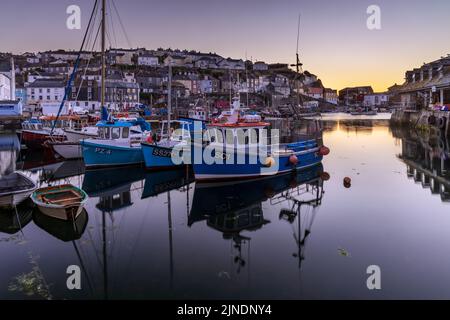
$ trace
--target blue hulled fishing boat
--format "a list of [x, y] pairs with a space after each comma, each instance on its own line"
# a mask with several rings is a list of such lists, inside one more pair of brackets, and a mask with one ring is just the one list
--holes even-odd
[[[135, 165], [143, 163], [144, 159], [141, 146], [141, 142], [151, 133], [143, 129], [144, 133], [133, 133], [133, 128], [138, 123], [126, 121], [101, 121], [96, 125], [98, 128], [98, 137], [95, 139], [85, 139], [80, 142], [84, 162], [87, 168], [106, 167], [118, 166]], [[149, 125], [142, 120], [140, 124], [145, 129], [149, 129]]]
[[[320, 163], [324, 155], [328, 154], [329, 149], [321, 145], [319, 140], [308, 140], [287, 144], [279, 144], [267, 137], [269, 123], [262, 122], [258, 115], [242, 116], [240, 112], [240, 100], [235, 97], [231, 110], [224, 113], [208, 127], [206, 143], [194, 143], [193, 162], [193, 168], [196, 180], [244, 179], [277, 174], [295, 170], [308, 168]], [[267, 143], [263, 143], [263, 139], [267, 139]]]
[[[161, 139], [157, 142], [150, 139], [142, 143], [142, 150], [146, 168], [150, 170], [161, 169], [174, 169], [185, 163], [174, 163], [172, 156], [172, 152], [175, 146], [182, 144], [188, 144], [190, 143], [191, 131], [190, 125], [192, 121], [171, 121], [171, 93], [172, 71], [171, 65], [169, 65], [168, 84], [168, 108], [167, 121], [162, 123], [161, 134]], [[189, 148], [184, 148], [183, 150], [190, 153], [190, 145]], [[190, 154], [180, 156], [190, 158]]]
[[[171, 126], [176, 125], [174, 126], [178, 127], [170, 137], [162, 138], [159, 142], [147, 141], [141, 143], [143, 156], [145, 161], [146, 168], [150, 170], [161, 169], [169, 169], [177, 167], [184, 164], [174, 163], [172, 159], [172, 151], [174, 147], [180, 144], [188, 144], [191, 135], [189, 127], [189, 122], [181, 121], [171, 121]], [[163, 123], [163, 132], [166, 125], [166, 123]], [[190, 154], [185, 156], [190, 159]]]

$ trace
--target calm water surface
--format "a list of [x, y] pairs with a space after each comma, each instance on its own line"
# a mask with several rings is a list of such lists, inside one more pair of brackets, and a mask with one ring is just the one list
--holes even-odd
[[[389, 128], [385, 114], [372, 118], [330, 115], [323, 118], [325, 143], [331, 150], [322, 165], [302, 172], [256, 181], [228, 184], [194, 184], [191, 172], [148, 173], [138, 168], [94, 171], [83, 174], [83, 165], [77, 161], [53, 163], [40, 154], [18, 153], [15, 135], [1, 135], [0, 168], [2, 174], [15, 169], [24, 171], [43, 185], [69, 182], [83, 187], [91, 197], [85, 211], [74, 224], [61, 222], [45, 217], [25, 203], [18, 208], [18, 212], [1, 212], [0, 217], [0, 299], [30, 299], [209, 298], [287, 299], [354, 298], [372, 299], [387, 298], [450, 298], [450, 182], [448, 154], [448, 142], [438, 134], [421, 135], [414, 132]], [[82, 270], [82, 291], [69, 291], [66, 286], [66, 267], [77, 264]], [[381, 269], [382, 291], [369, 291], [366, 286], [368, 265], [378, 265]], [[351, 188], [345, 188], [342, 179], [347, 176], [352, 179]]]

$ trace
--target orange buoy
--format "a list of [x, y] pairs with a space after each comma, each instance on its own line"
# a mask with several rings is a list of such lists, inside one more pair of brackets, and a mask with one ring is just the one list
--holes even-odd
[[324, 146], [323, 146], [319, 148], [319, 154], [323, 156], [325, 156], [329, 154], [330, 153], [330, 149], [328, 147]]
[[293, 154], [293, 156], [292, 154], [289, 158], [289, 162], [290, 164], [295, 166], [296, 165], [298, 164], [298, 160], [297, 156]]

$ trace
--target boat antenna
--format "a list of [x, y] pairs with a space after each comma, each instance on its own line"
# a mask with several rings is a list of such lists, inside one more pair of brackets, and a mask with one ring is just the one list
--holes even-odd
[[171, 113], [172, 105], [171, 107], [172, 93], [172, 66], [171, 61], [169, 61], [168, 70], [168, 97], [167, 110], [168, 116], [167, 114], [168, 125], [167, 129], [168, 134], [168, 138], [170, 138], [170, 129], [171, 117]]
[[300, 100], [299, 83], [298, 79], [301, 73], [303, 73], [302, 66], [304, 65], [300, 62], [299, 53], [299, 45], [300, 29], [301, 15], [299, 12], [298, 19], [297, 37], [296, 48], [296, 62], [295, 64], [291, 64], [292, 67], [296, 67], [296, 75], [294, 80], [296, 83], [297, 97], [298, 107], [300, 104]]
[[57, 113], [56, 119], [54, 120], [50, 134], [50, 136], [52, 136], [58, 119], [61, 113], [63, 107], [68, 96], [69, 96], [71, 89], [72, 83], [74, 80], [81, 58], [81, 54], [83, 50], [86, 40], [89, 31], [92, 23], [93, 18], [97, 8], [98, 0], [96, 0], [92, 11], [90, 17], [88, 25], [82, 41], [82, 43], [76, 59], [75, 65], [65, 89], [64, 96]]

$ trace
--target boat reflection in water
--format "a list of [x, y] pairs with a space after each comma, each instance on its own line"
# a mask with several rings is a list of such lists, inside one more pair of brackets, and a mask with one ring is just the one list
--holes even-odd
[[86, 229], [88, 222], [88, 214], [84, 208], [83, 210], [78, 216], [75, 220], [63, 220], [47, 216], [48, 215], [43, 214], [38, 210], [34, 210], [33, 215], [33, 220], [36, 225], [40, 228], [61, 241], [68, 242], [80, 239]]
[[402, 129], [393, 129], [393, 133], [396, 138], [400, 138], [402, 142], [402, 152], [398, 157], [406, 164], [407, 170], [407, 176], [415, 182], [421, 184], [423, 188], [429, 188], [432, 194], [439, 194], [443, 202], [450, 202], [450, 154], [449, 141], [440, 132], [420, 133], [412, 130]]
[[168, 171], [151, 172], [147, 172], [145, 176], [145, 183], [142, 195], [142, 199], [156, 196], [164, 192], [167, 192], [175, 189], [179, 189], [188, 185], [194, 181], [193, 171], [187, 167]]
[[4, 209], [0, 209], [0, 233], [4, 233], [12, 235], [17, 233], [30, 223], [32, 219], [33, 207], [31, 201], [28, 200], [12, 209], [8, 210]]
[[7, 175], [13, 173], [16, 169], [16, 161], [20, 153], [20, 142], [16, 134], [13, 133], [9, 134], [0, 134], [0, 176]]
[[302, 249], [311, 230], [312, 223], [314, 219], [309, 217], [299, 217], [302, 206], [308, 206], [315, 208], [320, 205], [323, 194], [323, 181], [321, 177], [323, 173], [323, 166], [320, 164], [309, 169], [271, 177], [236, 183], [196, 183], [192, 208], [188, 220], [189, 226], [205, 219], [208, 226], [222, 233], [224, 239], [233, 241], [235, 251], [234, 261], [237, 265], [237, 273], [247, 263], [242, 255], [243, 245], [250, 242], [251, 238], [240, 234], [244, 231], [255, 231], [260, 229], [271, 222], [265, 218], [262, 203], [269, 200], [271, 205], [283, 204], [288, 209], [282, 209], [279, 215], [280, 219], [284, 219], [293, 224], [297, 218], [298, 228], [294, 237], [299, 247], [298, 252], [294, 255], [298, 257], [300, 262], [303, 258]]
[[95, 198], [98, 197], [99, 201], [96, 207], [101, 211], [111, 212], [133, 205], [131, 196], [132, 186], [136, 182], [144, 180], [145, 176], [145, 170], [141, 167], [136, 167], [128, 167], [122, 173], [116, 168], [94, 170], [90, 170], [85, 173], [82, 189], [91, 197]]

